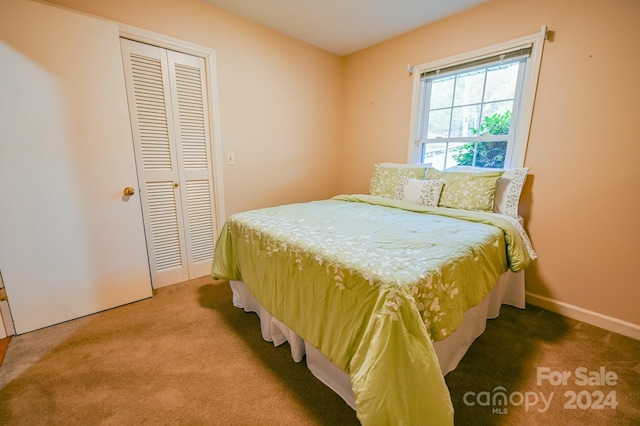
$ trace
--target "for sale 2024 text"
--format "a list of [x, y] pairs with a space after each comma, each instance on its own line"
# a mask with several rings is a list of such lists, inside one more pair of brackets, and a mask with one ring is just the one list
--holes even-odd
[[[579, 367], [572, 371], [566, 371], [552, 370], [547, 367], [537, 367], [537, 385], [542, 385], [546, 382], [552, 386], [567, 386], [571, 384], [575, 386], [582, 387], [597, 388], [594, 390], [568, 390], [563, 393], [565, 398], [564, 405], [564, 409], [616, 409], [617, 405], [617, 395], [615, 390], [610, 390], [605, 388], [616, 386], [618, 379], [617, 373], [611, 370], [607, 371], [605, 367], [601, 366], [598, 370], [590, 370], [585, 367]], [[554, 392], [551, 392], [549, 399], [553, 398]]]

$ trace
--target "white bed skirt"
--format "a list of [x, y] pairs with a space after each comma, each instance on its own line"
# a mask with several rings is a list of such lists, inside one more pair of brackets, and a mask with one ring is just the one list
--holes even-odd
[[[248, 290], [243, 281], [230, 281], [233, 294], [233, 304], [247, 312], [254, 312], [259, 316], [262, 335], [264, 339], [278, 346], [285, 342], [289, 343], [293, 360], [299, 362], [306, 356], [306, 363], [311, 373], [345, 400], [347, 404], [355, 410], [356, 406], [349, 375], [330, 362], [319, 350], [306, 342], [286, 325], [275, 318], [260, 305]], [[460, 327], [446, 339], [433, 343], [443, 376], [455, 369], [475, 339], [485, 331], [486, 320], [498, 317], [501, 305], [506, 304], [524, 309], [525, 303], [524, 270], [517, 273], [507, 272], [500, 277], [496, 286], [488, 296], [478, 305], [468, 310], [464, 315]]]

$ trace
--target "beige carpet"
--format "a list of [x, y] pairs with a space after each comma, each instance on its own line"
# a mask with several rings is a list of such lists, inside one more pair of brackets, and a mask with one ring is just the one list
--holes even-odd
[[[310, 374], [304, 363], [296, 364], [291, 360], [288, 344], [277, 348], [261, 339], [257, 317], [232, 306], [228, 284], [204, 278], [157, 290], [153, 298], [13, 338], [0, 370], [0, 425], [240, 425], [249, 424], [272, 425], [341, 425], [358, 424], [354, 411]], [[458, 368], [446, 377], [456, 411], [456, 424], [632, 425], [640, 423], [640, 342], [614, 334], [532, 307], [524, 311], [503, 306], [501, 318], [489, 322], [487, 331], [476, 342]], [[614, 386], [576, 386], [573, 377], [565, 385], [536, 384], [537, 367], [547, 367], [552, 371], [572, 371], [583, 366], [596, 371], [602, 366], [619, 376]], [[616, 390], [617, 407], [564, 409], [565, 392], [589, 391], [589, 395], [598, 390], [608, 393]], [[513, 402], [518, 402], [517, 393], [542, 393], [548, 399], [551, 392], [555, 393], [547, 411], [539, 412], [542, 402], [525, 410], [525, 404], [501, 406], [484, 403], [486, 394], [493, 395], [496, 386], [503, 386]], [[586, 398], [583, 393], [581, 405], [585, 406]]]
[[[613, 333], [531, 306], [524, 310], [503, 306], [499, 319], [489, 321], [486, 332], [476, 340], [458, 367], [445, 378], [450, 390], [455, 410], [456, 425], [542, 425], [546, 426], [593, 425], [621, 426], [640, 425], [640, 341]], [[507, 406], [493, 403], [493, 397], [500, 392], [500, 385], [509, 399]], [[606, 369], [604, 376], [609, 376], [608, 381], [601, 385], [594, 384], [602, 368]], [[491, 396], [491, 404], [484, 405], [487, 393]], [[611, 372], [618, 376], [614, 385]], [[546, 410], [544, 401], [549, 401]], [[566, 380], [561, 380], [564, 373]]]

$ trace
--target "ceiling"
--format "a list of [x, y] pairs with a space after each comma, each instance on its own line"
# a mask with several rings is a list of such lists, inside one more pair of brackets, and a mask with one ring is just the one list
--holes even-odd
[[338, 55], [344, 56], [477, 5], [488, 0], [203, 0], [222, 9]]

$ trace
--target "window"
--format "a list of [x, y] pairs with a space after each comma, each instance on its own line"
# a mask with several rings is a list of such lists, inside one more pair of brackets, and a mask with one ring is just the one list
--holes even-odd
[[409, 163], [428, 163], [441, 170], [458, 165], [492, 168], [522, 167], [524, 161], [543, 42], [547, 30], [544, 26], [542, 33], [478, 51], [415, 67], [414, 84], [414, 99], [412, 111], [412, 137], [409, 152]]

